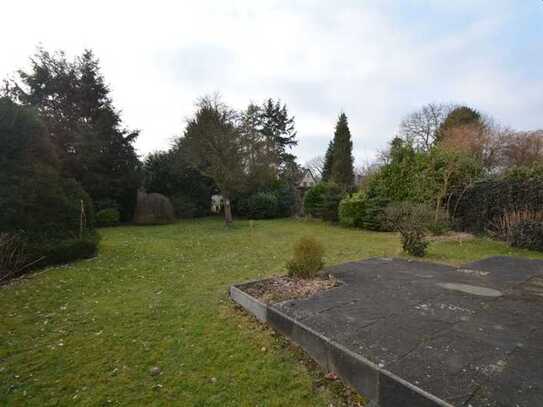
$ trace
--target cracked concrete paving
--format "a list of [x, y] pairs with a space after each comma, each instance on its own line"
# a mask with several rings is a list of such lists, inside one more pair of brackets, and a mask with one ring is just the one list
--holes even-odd
[[322, 334], [417, 386], [454, 405], [461, 406], [525, 407], [543, 406], [543, 261], [504, 257], [494, 257], [457, 268], [433, 263], [384, 258], [374, 258], [327, 268], [324, 272], [332, 274], [341, 282], [341, 286], [309, 298], [282, 302], [273, 306]]

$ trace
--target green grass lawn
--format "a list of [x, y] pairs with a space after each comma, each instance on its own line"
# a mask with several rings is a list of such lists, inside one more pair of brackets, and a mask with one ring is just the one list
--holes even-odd
[[[337, 396], [330, 386], [315, 385], [323, 376], [309, 368], [270, 331], [236, 309], [227, 298], [227, 287], [233, 283], [282, 273], [293, 243], [299, 236], [310, 235], [319, 238], [325, 246], [327, 265], [374, 256], [401, 256], [399, 238], [394, 234], [365, 232], [326, 225], [322, 223], [290, 220], [256, 221], [253, 228], [247, 221], [238, 221], [227, 231], [219, 219], [203, 219], [156, 227], [124, 227], [103, 229], [100, 254], [97, 258], [45, 270], [0, 288], [0, 405], [85, 405], [278, 406], [323, 406], [338, 402]], [[431, 244], [428, 259], [455, 264], [492, 255], [519, 255], [543, 257], [532, 252], [511, 249], [501, 242], [477, 239], [464, 242], [438, 242]], [[156, 376], [150, 375], [150, 368], [159, 366], [162, 372]]]

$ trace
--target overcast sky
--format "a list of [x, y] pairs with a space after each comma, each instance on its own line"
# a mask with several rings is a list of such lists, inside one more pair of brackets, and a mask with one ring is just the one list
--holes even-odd
[[28, 58], [40, 43], [48, 50], [63, 49], [71, 56], [91, 47], [99, 58], [115, 102], [127, 127], [142, 129], [136, 146], [141, 154], [167, 148], [172, 138], [180, 134], [197, 98], [207, 93], [220, 92], [225, 102], [238, 109], [244, 108], [250, 101], [261, 102], [265, 97], [281, 98], [296, 117], [299, 145], [295, 150], [301, 163], [315, 156], [324, 154], [339, 112], [344, 110], [349, 117], [356, 161], [360, 163], [374, 156], [396, 133], [400, 120], [408, 113], [429, 102], [454, 102], [468, 104], [494, 116], [501, 123], [520, 129], [543, 128], [543, 0], [485, 0], [265, 1], [87, 1], [3, 1], [0, 29], [0, 79], [28, 64]]

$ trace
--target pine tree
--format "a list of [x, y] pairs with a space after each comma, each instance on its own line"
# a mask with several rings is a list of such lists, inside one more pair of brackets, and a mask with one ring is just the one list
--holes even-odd
[[330, 180], [346, 189], [352, 188], [354, 184], [354, 174], [352, 150], [352, 143], [350, 131], [348, 125], [347, 117], [345, 113], [341, 113], [337, 122], [334, 136], [332, 160]]

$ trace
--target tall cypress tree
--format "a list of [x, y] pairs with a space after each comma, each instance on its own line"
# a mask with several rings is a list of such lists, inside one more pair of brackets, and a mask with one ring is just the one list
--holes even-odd
[[332, 164], [334, 152], [334, 140], [330, 140], [327, 151], [325, 157], [325, 159], [322, 172], [322, 181], [326, 182], [330, 180], [331, 172], [332, 168]]
[[354, 184], [354, 174], [352, 150], [352, 142], [347, 117], [345, 113], [341, 113], [338, 119], [335, 130], [333, 144], [332, 162], [331, 169], [330, 180], [343, 187], [349, 190]]

